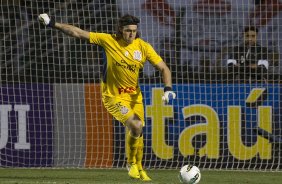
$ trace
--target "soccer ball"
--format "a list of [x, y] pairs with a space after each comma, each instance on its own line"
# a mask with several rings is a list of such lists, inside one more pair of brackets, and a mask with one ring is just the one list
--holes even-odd
[[183, 166], [180, 171], [179, 175], [179, 179], [181, 183], [188, 184], [195, 184], [199, 183], [199, 182], [201, 178], [201, 174], [199, 168], [197, 166], [191, 165], [188, 164], [188, 165]]

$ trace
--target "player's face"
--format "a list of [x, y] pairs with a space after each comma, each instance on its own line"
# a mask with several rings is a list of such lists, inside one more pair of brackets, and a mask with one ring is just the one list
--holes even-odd
[[122, 30], [120, 31], [122, 31], [123, 39], [129, 44], [133, 42], [136, 37], [137, 31], [137, 25], [125, 25], [127, 26], [123, 26]]
[[244, 39], [245, 45], [250, 46], [255, 45], [257, 41], [257, 33], [254, 31], [248, 31], [244, 33]]

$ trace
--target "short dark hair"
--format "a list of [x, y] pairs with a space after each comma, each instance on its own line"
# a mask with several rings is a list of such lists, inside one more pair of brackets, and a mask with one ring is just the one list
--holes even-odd
[[248, 31], [253, 31], [257, 33], [258, 33], [258, 28], [257, 28], [254, 26], [248, 26], [244, 28], [244, 32], [242, 33], [250, 32]]
[[[118, 39], [122, 38], [122, 32], [120, 30], [123, 26], [130, 25], [138, 25], [139, 22], [140, 24], [140, 20], [136, 17], [132, 15], [129, 14], [125, 14], [125, 15], [120, 18], [119, 18], [117, 26], [116, 35]], [[138, 32], [137, 30], [136, 38], [139, 38], [140, 36], [139, 30]]]
[[129, 25], [138, 25], [138, 24], [140, 21], [138, 18], [132, 15], [127, 14], [123, 16], [118, 20], [118, 25], [119, 27]]

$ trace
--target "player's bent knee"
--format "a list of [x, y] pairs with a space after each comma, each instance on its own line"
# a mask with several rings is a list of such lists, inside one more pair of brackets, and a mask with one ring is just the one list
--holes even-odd
[[142, 123], [141, 126], [136, 124], [130, 124], [128, 127], [132, 135], [136, 137], [140, 136], [142, 132]]
[[130, 118], [126, 121], [126, 125], [130, 131], [132, 135], [137, 137], [141, 135], [142, 134], [142, 130], [143, 126], [142, 122], [139, 118], [137, 119], [136, 117], [132, 117]]

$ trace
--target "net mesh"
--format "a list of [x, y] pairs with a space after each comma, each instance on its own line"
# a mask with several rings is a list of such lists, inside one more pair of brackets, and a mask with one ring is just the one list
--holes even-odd
[[[141, 21], [139, 27], [142, 38], [150, 43], [161, 56], [172, 71], [173, 88], [178, 98], [170, 104], [166, 105], [161, 102], [163, 87], [160, 73], [148, 61], [140, 73], [140, 86], [143, 92], [145, 108], [146, 124], [144, 131], [145, 146], [143, 165], [148, 168], [178, 168], [188, 163], [197, 165], [201, 168], [213, 169], [268, 170], [276, 171], [281, 170], [281, 153], [282, 132], [280, 100], [280, 76], [281, 70], [279, 53], [282, 49], [280, 34], [282, 33], [281, 20], [282, 1], [276, 0], [133, 0], [60, 0], [56, 1], [46, 0], [1, 0], [0, 13], [0, 59], [1, 63], [0, 88], [1, 131], [0, 138], [0, 162], [2, 167], [75, 167], [100, 168], [125, 167], [125, 128], [106, 112], [102, 104], [99, 83], [103, 70], [103, 54], [98, 46], [92, 45], [85, 41], [69, 37], [54, 29], [46, 28], [38, 23], [37, 16], [42, 13], [47, 13], [58, 22], [70, 24], [89, 31], [98, 32], [115, 33], [117, 19], [127, 13], [137, 16]], [[246, 26], [254, 26], [258, 29], [257, 40], [261, 50], [241, 50], [236, 46], [241, 46], [246, 38], [243, 31]], [[257, 70], [245, 69], [245, 64], [238, 71], [228, 65], [235, 63], [247, 63], [252, 61], [266, 69]]]

